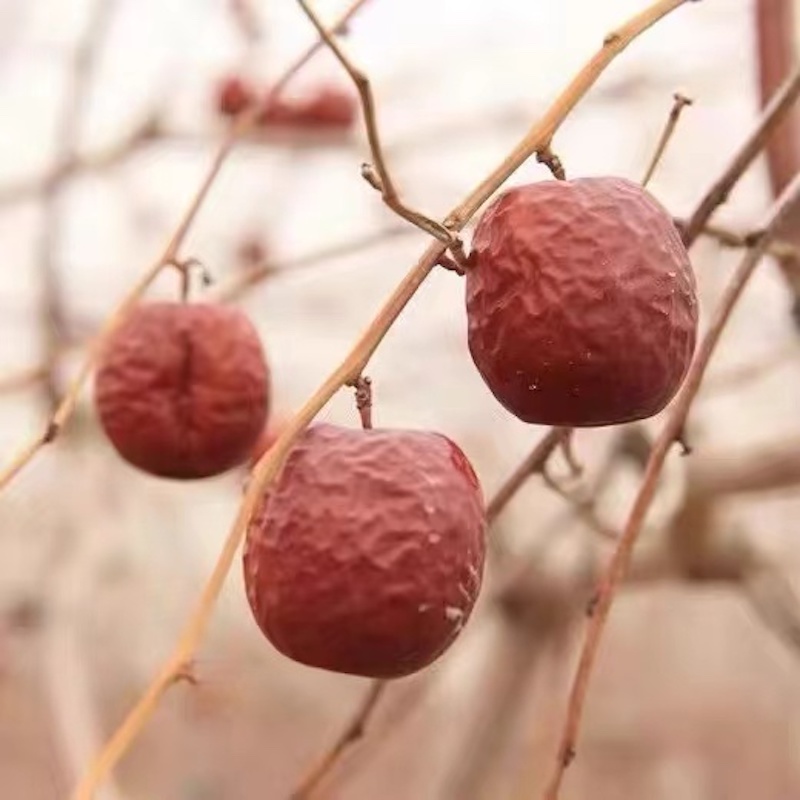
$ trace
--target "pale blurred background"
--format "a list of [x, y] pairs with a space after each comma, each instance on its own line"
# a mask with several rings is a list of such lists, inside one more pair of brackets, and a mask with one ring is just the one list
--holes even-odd
[[[100, 0], [0, 0], [0, 380], [41, 363], [49, 348], [85, 340], [162, 249], [197, 187], [227, 126], [214, 105], [219, 79], [238, 72], [266, 85], [312, 41], [312, 29], [292, 0], [249, 0], [259, 37], [250, 39], [228, 0], [108, 0], [109, 16], [79, 126], [79, 151], [87, 164], [61, 185], [49, 211], [41, 179], [59, 157], [62, 104], [67, 101], [75, 49]], [[166, 656], [218, 552], [240, 498], [243, 472], [192, 485], [158, 481], [123, 464], [99, 433], [88, 393], [64, 440], [44, 451], [0, 498], [0, 798], [12, 800], [62, 799]], [[753, 608], [736, 580], [650, 580], [624, 592], [614, 611], [590, 697], [579, 753], [565, 786], [563, 800], [789, 800], [800, 796], [800, 624], [794, 591], [800, 584], [800, 494], [791, 488], [732, 499], [701, 524], [745, 542], [762, 569], [756, 591], [777, 586], [780, 600]], [[366, 737], [318, 796], [358, 800], [460, 800], [538, 797], [552, 761], [582, 623], [569, 622], [587, 594], [581, 568], [605, 560], [610, 546], [536, 477], [505, 512], [496, 531], [519, 557], [541, 543], [529, 612], [520, 618], [488, 601], [495, 574], [487, 574], [485, 601], [456, 645], [431, 671], [391, 687]], [[644, 0], [565, 0], [555, 2], [372, 0], [352, 24], [345, 46], [373, 80], [390, 166], [407, 201], [433, 217], [443, 216], [496, 164], [615, 26], [645, 6]], [[284, 798], [344, 724], [367, 688], [364, 680], [319, 672], [287, 661], [259, 636], [244, 599], [238, 561], [197, 662], [198, 686], [175, 686], [104, 794], [104, 800], [247, 800]], [[752, 0], [705, 0], [687, 4], [638, 40], [610, 69], [557, 135], [554, 146], [571, 176], [611, 173], [641, 178], [678, 90], [693, 98], [650, 188], [676, 216], [687, 215], [753, 125], [759, 106]], [[385, 230], [404, 230], [358, 173], [368, 155], [361, 127], [328, 135], [275, 134], [241, 144], [221, 173], [185, 248], [223, 283], [242, 270], [241, 244], [258, 240], [277, 264]], [[488, 497], [544, 432], [511, 418], [494, 401], [468, 358], [461, 278], [441, 270], [423, 287], [370, 364], [377, 426], [435, 428], [458, 441], [474, 462]], [[737, 311], [691, 419], [692, 459], [672, 456], [646, 538], [652, 545], [682, 506], [693, 459], [742, 464], [750, 448], [799, 441], [800, 355], [787, 289], [773, 263], [763, 264]], [[263, 335], [274, 377], [274, 414], [290, 415], [332, 369], [427, 243], [424, 234], [410, 230], [350, 254], [283, 271], [251, 290], [241, 302]], [[4, 461], [40, 430], [49, 408], [40, 382], [0, 395], [0, 452]], [[714, 219], [741, 233], [758, 225], [772, 198], [764, 164], [758, 162]], [[693, 251], [705, 321], [739, 254], [703, 239]], [[639, 474], [629, 463], [616, 471], [598, 509], [609, 526], [621, 525]], [[591, 484], [616, 437], [609, 431], [583, 431], [575, 443]], [[325, 80], [348, 90], [345, 73], [323, 52], [297, 79], [298, 90]], [[95, 163], [150, 118], [158, 119], [158, 134], [126, 153]], [[358, 425], [351, 392], [341, 392], [323, 416]], [[83, 353], [73, 348], [60, 361], [55, 387], [62, 391]], [[548, 178], [544, 167], [530, 162], [512, 182]], [[177, 279], [167, 272], [152, 294], [175, 296]], [[319, 0], [317, 10], [330, 21], [342, 6]]]

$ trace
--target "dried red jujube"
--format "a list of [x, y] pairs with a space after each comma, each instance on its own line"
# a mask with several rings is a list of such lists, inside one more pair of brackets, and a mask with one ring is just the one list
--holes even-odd
[[216, 101], [218, 111], [221, 115], [229, 117], [236, 116], [252, 105], [256, 100], [256, 94], [252, 86], [242, 77], [232, 75], [223, 79], [218, 85]]
[[429, 665], [450, 646], [469, 617], [480, 590], [485, 552], [485, 519], [482, 493], [473, 469], [460, 449], [446, 437], [435, 433], [400, 430], [356, 430], [321, 424], [306, 430], [291, 451], [275, 483], [265, 495], [249, 526], [243, 561], [248, 600], [260, 629], [278, 650], [298, 662], [333, 671], [388, 679], [408, 674]]
[[137, 468], [162, 477], [187, 479], [214, 476], [246, 461], [265, 426], [269, 402], [269, 371], [258, 335], [250, 320], [238, 310], [220, 304], [157, 302], [139, 305], [109, 338], [98, 366], [95, 383], [95, 402], [103, 429], [121, 456]]
[[698, 319], [695, 280], [685, 247], [669, 213], [639, 185], [621, 178], [604, 177], [544, 182], [516, 187], [501, 194], [484, 212], [475, 231], [466, 282], [469, 348], [474, 361], [492, 393], [510, 412], [526, 422], [555, 425], [594, 426], [622, 423], [651, 416], [665, 407], [681, 385], [695, 347]]

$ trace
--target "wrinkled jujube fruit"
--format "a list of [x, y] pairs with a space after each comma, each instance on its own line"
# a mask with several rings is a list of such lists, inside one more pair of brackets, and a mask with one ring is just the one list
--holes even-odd
[[648, 417], [663, 409], [681, 385], [695, 347], [698, 319], [695, 280], [685, 247], [669, 213], [639, 185], [621, 178], [602, 177], [544, 182], [513, 188], [501, 194], [484, 212], [475, 231], [466, 279], [469, 348], [476, 366], [493, 394], [512, 414], [529, 423], [577, 426], [611, 425]]
[[269, 400], [269, 371], [257, 332], [246, 316], [236, 309], [216, 304], [156, 302], [139, 305], [109, 338], [98, 366], [95, 384], [95, 400], [102, 427], [121, 456], [136, 467], [162, 477], [187, 479], [214, 476], [246, 461], [266, 422]]
[[356, 430], [321, 424], [306, 430], [298, 439], [275, 482], [262, 499], [249, 527], [243, 561], [248, 600], [260, 629], [279, 651], [300, 663], [337, 672], [385, 678], [407, 675], [430, 664], [453, 642], [470, 615], [481, 586], [485, 549], [485, 518], [481, 488], [469, 461], [454, 443], [440, 434], [402, 430]]
[[239, 76], [230, 76], [223, 79], [219, 84], [217, 90], [217, 106], [219, 113], [225, 116], [235, 116], [241, 113], [256, 101], [256, 96], [252, 86]]
[[257, 121], [262, 127], [285, 126], [320, 130], [331, 129], [348, 129], [356, 122], [358, 108], [355, 98], [349, 93], [332, 86], [321, 85], [306, 97], [297, 98], [269, 97], [262, 101]]

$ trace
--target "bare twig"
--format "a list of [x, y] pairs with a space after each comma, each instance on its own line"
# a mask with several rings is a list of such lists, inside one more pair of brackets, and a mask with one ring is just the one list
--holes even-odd
[[560, 440], [560, 450], [569, 468], [571, 474], [573, 478], [579, 478], [583, 473], [584, 469], [575, 452], [574, 442], [575, 438], [575, 431], [571, 430]]
[[290, 795], [291, 800], [308, 800], [326, 777], [331, 771], [348, 748], [362, 738], [365, 732], [367, 724], [390, 681], [376, 678], [371, 683], [369, 688], [357, 710], [332, 745], [304, 776]]
[[545, 464], [541, 471], [543, 482], [552, 491], [573, 507], [578, 517], [593, 531], [602, 537], [613, 541], [618, 539], [618, 532], [603, 522], [597, 514], [594, 499], [591, 495], [584, 497], [579, 497], [574, 491], [570, 491], [563, 487], [558, 480], [553, 477]]
[[765, 377], [778, 368], [798, 359], [800, 355], [800, 344], [796, 341], [791, 341], [771, 354], [759, 357], [751, 362], [733, 366], [715, 375], [709, 375], [704, 385], [703, 397], [726, 392]]
[[[761, 104], [766, 106], [797, 63], [796, 29], [797, 22], [794, 3], [790, 0], [757, 0], [755, 7], [756, 36]], [[766, 152], [773, 192], [780, 193], [800, 167], [800, 108], [795, 108], [771, 134], [766, 142]]]
[[[276, 262], [266, 260], [247, 269], [215, 287], [208, 295], [209, 299], [218, 302], [235, 302], [264, 281], [297, 271], [316, 267], [327, 261], [358, 253], [394, 239], [408, 236], [415, 233], [414, 229], [403, 226], [393, 226], [370, 234], [360, 235], [340, 243], [324, 247], [310, 253]], [[25, 390], [37, 385], [47, 376], [47, 363], [42, 363], [0, 376], [0, 395]], [[62, 342], [59, 350], [62, 357], [67, 351], [84, 346], [82, 342]]]
[[80, 173], [98, 171], [114, 166], [132, 154], [141, 146], [166, 137], [166, 132], [162, 131], [154, 114], [136, 126], [117, 142], [91, 153], [78, 155], [76, 152], [69, 156], [61, 156], [52, 167], [43, 173], [20, 179], [0, 186], [0, 205], [26, 201], [50, 191], [52, 187]]
[[687, 246], [695, 241], [702, 232], [716, 209], [726, 201], [730, 192], [747, 169], [764, 149], [766, 143], [771, 134], [791, 110], [800, 94], [800, 66], [798, 66], [786, 80], [767, 105], [759, 121], [726, 170], [714, 183], [702, 199], [682, 230], [682, 236]]
[[36, 385], [46, 378], [48, 370], [46, 364], [27, 367], [0, 377], [0, 394], [4, 394], [16, 392], [28, 389]]
[[[66, 172], [49, 184], [46, 190], [38, 259], [42, 278], [41, 316], [45, 333], [45, 365], [44, 388], [50, 414], [55, 412], [59, 405], [58, 366], [66, 324], [66, 313], [60, 274], [56, 263], [63, 223], [60, 205], [60, 191]], [[76, 47], [73, 59], [71, 82], [62, 100], [61, 114], [56, 133], [59, 161], [69, 163], [75, 160], [81, 123], [98, 56], [105, 42], [105, 32], [112, 15], [113, 3], [109, 0], [97, 0], [91, 10], [89, 22]]]
[[263, 38], [264, 32], [264, 26], [259, 14], [251, 0], [229, 0], [229, 8], [233, 19], [246, 42], [250, 45], [256, 44]]
[[[707, 224], [700, 234], [716, 240], [721, 245], [732, 248], [747, 248], [751, 246], [753, 239], [758, 236], [758, 232], [742, 233], [730, 230], [719, 225]], [[768, 253], [773, 256], [792, 265], [794, 269], [800, 268], [800, 247], [777, 237], [770, 245]], [[685, 226], [686, 222], [682, 220], [676, 220], [679, 227]]]
[[[24, 446], [0, 473], [0, 492], [24, 468], [44, 445], [53, 441], [74, 412], [82, 389], [102, 351], [108, 337], [125, 318], [165, 267], [183, 262], [179, 251], [211, 188], [224, 163], [240, 136], [254, 126], [258, 112], [255, 106], [237, 120], [216, 154], [205, 177], [162, 254], [140, 279], [102, 326], [100, 331], [90, 345], [88, 354], [81, 368], [69, 386], [66, 393], [40, 436]], [[318, 41], [289, 67], [271, 89], [270, 97], [275, 98], [284, 89], [288, 82], [323, 45]], [[369, 0], [355, 0], [341, 17], [347, 20]]]
[[640, 489], [615, 552], [599, 583], [593, 603], [593, 609], [578, 667], [571, 689], [566, 719], [552, 776], [544, 796], [548, 800], [557, 800], [565, 772], [574, 756], [580, 723], [594, 665], [616, 591], [626, 572], [637, 540], [656, 490], [659, 478], [668, 453], [685, 424], [692, 403], [698, 391], [707, 367], [731, 313], [759, 262], [765, 253], [770, 239], [784, 220], [787, 211], [800, 195], [800, 174], [787, 188], [772, 208], [764, 222], [762, 237], [745, 256], [725, 290], [666, 423], [651, 452]]
[[675, 131], [682, 112], [687, 106], [692, 105], [693, 100], [677, 92], [673, 97], [673, 105], [666, 124], [663, 130], [656, 148], [649, 165], [642, 180], [642, 184], [645, 188], [649, 183], [664, 154], [669, 143]]
[[565, 428], [554, 428], [549, 431], [524, 460], [501, 486], [487, 506], [487, 517], [492, 520], [499, 516], [524, 483], [533, 475], [541, 471], [552, 453], [569, 434], [570, 430]]
[[387, 167], [377, 123], [375, 101], [370, 81], [364, 73], [353, 64], [331, 32], [326, 29], [306, 0], [298, 0], [300, 6], [315, 28], [352, 80], [358, 92], [362, 105], [364, 121], [373, 164], [362, 165], [362, 176], [380, 193], [385, 204], [400, 216], [450, 247], [455, 247], [455, 254], [460, 254], [458, 238], [447, 227], [408, 207], [401, 199]]
[[218, 302], [229, 302], [238, 300], [249, 290], [263, 281], [279, 274], [289, 274], [296, 270], [314, 267], [326, 261], [358, 253], [391, 240], [407, 236], [416, 231], [406, 226], [391, 226], [377, 232], [358, 236], [346, 241], [322, 248], [309, 254], [274, 263], [269, 260], [244, 270], [226, 283], [222, 284], [212, 293], [212, 297]]
[[[345, 358], [287, 424], [273, 445], [256, 464], [239, 509], [211, 575], [172, 653], [106, 746], [91, 765], [74, 795], [74, 800], [90, 800], [96, 788], [135, 739], [152, 714], [165, 691], [172, 685], [174, 677], [191, 658], [204, 633], [249, 521], [265, 489], [276, 474], [297, 437], [338, 390], [360, 374], [394, 322], [437, 263], [447, 246], [437, 240], [429, 246], [398, 286]], [[549, 144], [552, 136], [570, 112], [612, 61], [635, 38], [687, 0], [659, 0], [605, 40], [600, 51], [591, 59], [504, 161], [448, 215], [448, 228], [459, 232], [469, 219], [527, 157]], [[199, 205], [195, 200], [187, 216], [192, 219]], [[211, 176], [217, 173], [220, 155], [212, 165]], [[178, 241], [186, 226], [182, 225], [176, 234]], [[225, 142], [221, 152], [225, 152], [229, 145]], [[204, 192], [210, 178], [203, 185]]]

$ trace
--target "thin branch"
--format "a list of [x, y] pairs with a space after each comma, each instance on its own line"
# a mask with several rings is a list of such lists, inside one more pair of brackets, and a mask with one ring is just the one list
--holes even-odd
[[579, 497], [574, 491], [570, 491], [563, 487], [560, 482], [551, 475], [545, 464], [541, 470], [542, 480], [547, 487], [574, 508], [577, 516], [593, 531], [605, 539], [616, 541], [619, 537], [618, 532], [602, 521], [597, 514], [595, 499], [590, 495], [586, 497]]
[[410, 208], [402, 201], [388, 169], [378, 128], [374, 96], [369, 79], [348, 57], [331, 32], [327, 30], [306, 0], [297, 0], [300, 6], [320, 36], [345, 70], [355, 85], [361, 101], [365, 126], [373, 165], [362, 165], [362, 175], [381, 195], [385, 204], [400, 216], [449, 246], [457, 244], [453, 233], [441, 224]]
[[46, 378], [48, 370], [46, 364], [42, 364], [30, 367], [27, 367], [0, 377], [0, 394], [6, 394], [20, 391], [28, 389], [36, 385]]
[[659, 164], [674, 133], [683, 110], [688, 106], [692, 105], [693, 100], [677, 92], [673, 97], [673, 105], [666, 124], [663, 130], [656, 148], [649, 165], [642, 180], [642, 184], [645, 188], [649, 183]]
[[[446, 246], [437, 240], [429, 246], [398, 286], [345, 358], [287, 424], [273, 445], [256, 464], [237, 513], [211, 575], [172, 653], [87, 772], [73, 796], [73, 800], [91, 800], [96, 788], [134, 741], [153, 713], [161, 698], [193, 655], [204, 634], [218, 597], [249, 523], [265, 489], [274, 478], [297, 437], [340, 388], [360, 375], [388, 331], [445, 252]], [[550, 143], [552, 136], [570, 112], [613, 60], [634, 38], [687, 0], [660, 0], [617, 32], [606, 38], [602, 48], [580, 72], [507, 159], [448, 215], [449, 227], [459, 232], [476, 211], [527, 157]]]
[[560, 443], [560, 450], [569, 468], [572, 477], [577, 478], [583, 474], [584, 468], [580, 462], [575, 452], [574, 442], [575, 438], [575, 432], [573, 428], [567, 435], [563, 437]]
[[553, 452], [570, 433], [570, 428], [552, 428], [533, 449], [501, 486], [487, 506], [487, 517], [491, 522], [500, 515], [510, 501], [524, 484], [531, 476], [540, 472]]
[[444, 226], [451, 230], [460, 230], [460, 226], [474, 214], [509, 176], [533, 154], [552, 148], [552, 139], [562, 121], [594, 84], [605, 68], [639, 36], [663, 18], [691, 0], [659, 0], [632, 18], [624, 25], [606, 35], [601, 48], [565, 89], [550, 109], [526, 134], [518, 144], [493, 172], [445, 219]]
[[[796, 41], [797, 21], [795, 10], [797, 6], [790, 0], [757, 0], [755, 4], [755, 23], [761, 105], [765, 107], [797, 62], [798, 54]], [[773, 132], [767, 140], [766, 153], [773, 191], [776, 195], [785, 187], [800, 167], [800, 109], [795, 108]]]
[[599, 583], [592, 605], [593, 610], [576, 674], [572, 685], [564, 728], [561, 738], [556, 764], [544, 797], [548, 800], [557, 800], [565, 772], [574, 757], [578, 734], [593, 669], [616, 591], [627, 571], [635, 545], [657, 488], [658, 480], [669, 452], [685, 424], [693, 401], [699, 389], [707, 367], [732, 312], [756, 267], [765, 253], [770, 239], [782, 223], [792, 205], [800, 196], [800, 174], [787, 188], [772, 208], [764, 222], [762, 237], [745, 256], [726, 288], [690, 368], [687, 377], [662, 431], [652, 449], [640, 488], [615, 552]]
[[394, 226], [372, 233], [356, 236], [347, 241], [323, 247], [311, 253], [277, 262], [265, 261], [243, 271], [227, 282], [219, 286], [211, 295], [216, 302], [230, 302], [238, 300], [248, 291], [263, 281], [281, 274], [289, 274], [297, 270], [314, 267], [326, 261], [356, 254], [394, 239], [408, 236], [416, 231], [405, 226]]
[[[41, 314], [45, 336], [45, 364], [44, 389], [48, 405], [48, 413], [54, 413], [59, 405], [58, 365], [62, 341], [66, 327], [66, 312], [61, 278], [57, 265], [57, 253], [62, 235], [63, 221], [60, 206], [60, 192], [64, 179], [63, 174], [47, 186], [45, 194], [38, 260], [42, 279]], [[110, 0], [96, 0], [90, 11], [89, 21], [75, 49], [73, 58], [71, 81], [62, 100], [61, 113], [55, 136], [60, 160], [68, 164], [76, 158], [81, 123], [94, 76], [96, 62], [106, 40], [105, 34], [112, 16], [113, 4]]]
[[[53, 441], [74, 412], [82, 389], [100, 355], [108, 337], [126, 317], [164, 268], [182, 262], [179, 251], [219, 172], [238, 139], [255, 125], [258, 109], [252, 108], [237, 120], [215, 156], [209, 169], [161, 256], [147, 271], [108, 318], [91, 344], [86, 359], [41, 435], [24, 446], [0, 473], [0, 492], [26, 466], [43, 446]], [[275, 98], [285, 87], [289, 81], [323, 45], [318, 41], [289, 67], [271, 89], [270, 98]], [[337, 26], [351, 18], [368, 0], [355, 0], [341, 17]]]
[[716, 209], [726, 201], [731, 191], [743, 174], [763, 150], [771, 134], [791, 110], [800, 94], [800, 64], [786, 80], [767, 105], [759, 121], [726, 170], [704, 196], [682, 230], [682, 237], [687, 246], [693, 243], [700, 235]]
[[368, 690], [352, 718], [348, 722], [333, 744], [313, 766], [307, 772], [290, 795], [291, 800], [307, 800], [312, 797], [315, 791], [330, 773], [347, 750], [365, 735], [366, 726], [390, 681], [378, 679], [372, 681]]
[[98, 171], [114, 166], [136, 151], [139, 147], [157, 140], [167, 138], [167, 133], [160, 128], [157, 117], [153, 115], [136, 126], [117, 142], [91, 153], [80, 155], [76, 153], [69, 157], [62, 157], [46, 172], [17, 180], [0, 186], [0, 205], [29, 200], [49, 191], [55, 184], [62, 182], [80, 173]]
[[[543, 438], [504, 484], [500, 488], [487, 505], [487, 520], [490, 524], [494, 522], [511, 498], [524, 484], [533, 475], [543, 471], [546, 463], [557, 447], [565, 441], [569, 434], [569, 429], [554, 428]], [[352, 723], [348, 723], [347, 727], [334, 744], [313, 769], [299, 783], [300, 788], [308, 791], [307, 787], [315, 788], [335, 767], [343, 749], [341, 742], [347, 738], [346, 733], [352, 727]], [[364, 715], [360, 706], [353, 719], [359, 719], [364, 725], [377, 704], [377, 698]], [[292, 799], [306, 798], [311, 795], [294, 793]], [[385, 685], [389, 682], [378, 680], [373, 686], [374, 690], [378, 684]]]
[[[741, 233], [728, 229], [719, 225], [707, 224], [702, 230], [701, 235], [714, 239], [721, 245], [730, 248], [745, 249], [751, 246], [753, 239], [757, 236], [757, 232]], [[795, 269], [800, 268], [800, 247], [780, 238], [776, 238], [770, 245], [768, 252], [771, 256], [793, 264]], [[678, 227], [684, 227], [687, 223], [682, 220], [677, 220]]]
[[800, 483], [800, 437], [784, 437], [779, 441], [737, 450], [728, 449], [705, 452], [693, 459], [690, 467], [688, 483], [692, 496], [702, 498], [705, 502], [716, 501], [725, 496], [749, 494], [796, 488]]
[[[326, 261], [356, 254], [394, 239], [406, 237], [416, 232], [404, 225], [386, 228], [373, 233], [357, 236], [343, 242], [323, 247], [310, 253], [290, 258], [274, 263], [266, 260], [247, 269], [215, 287], [207, 296], [211, 302], [236, 302], [262, 282], [281, 276], [289, 275], [300, 270], [317, 267]], [[47, 376], [47, 364], [42, 363], [0, 376], [0, 395], [26, 390], [40, 383]], [[83, 342], [72, 342], [64, 344], [63, 340], [60, 344], [60, 354], [83, 346]]]

